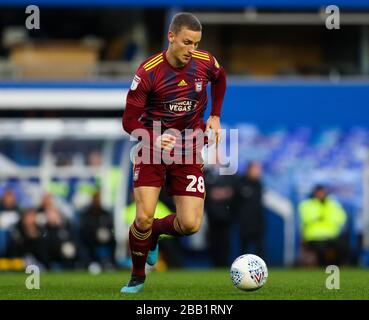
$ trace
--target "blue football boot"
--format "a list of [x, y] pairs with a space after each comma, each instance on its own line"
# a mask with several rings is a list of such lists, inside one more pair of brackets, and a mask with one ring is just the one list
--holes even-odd
[[148, 265], [153, 266], [157, 263], [158, 259], [158, 253], [159, 249], [158, 246], [158, 242], [153, 250], [149, 250], [146, 262], [147, 262]]
[[124, 286], [121, 290], [121, 293], [137, 293], [143, 289], [144, 287], [145, 276], [140, 276], [132, 275], [130, 280], [128, 284]]

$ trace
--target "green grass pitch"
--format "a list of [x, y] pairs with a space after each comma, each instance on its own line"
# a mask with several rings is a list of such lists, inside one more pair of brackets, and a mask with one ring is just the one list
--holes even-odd
[[153, 272], [148, 274], [144, 291], [137, 294], [120, 294], [120, 288], [129, 280], [129, 271], [123, 271], [105, 272], [95, 276], [85, 272], [57, 272], [51, 273], [41, 272], [40, 277], [40, 289], [28, 290], [25, 285], [26, 278], [30, 275], [24, 273], [10, 272], [0, 272], [0, 300], [10, 299], [25, 300], [35, 299], [42, 300], [76, 300], [80, 299], [87, 300], [126, 300], [130, 299], [147, 300], [215, 300], [219, 299], [228, 300], [248, 300], [259, 299], [263, 300], [280, 299], [284, 300], [311, 299], [317, 300], [338, 299], [369, 299], [369, 270], [362, 269], [340, 268], [340, 290], [328, 290], [325, 285], [328, 275], [324, 269], [277, 269], [271, 268], [269, 272], [269, 277], [265, 286], [257, 291], [245, 292], [237, 289], [232, 285], [228, 269], [202, 270], [175, 270], [163, 272]]

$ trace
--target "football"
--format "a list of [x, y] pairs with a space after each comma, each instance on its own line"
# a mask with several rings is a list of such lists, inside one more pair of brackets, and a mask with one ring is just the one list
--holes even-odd
[[238, 257], [232, 264], [230, 271], [230, 275], [234, 286], [241, 290], [250, 291], [256, 290], [262, 287], [266, 283], [268, 276], [268, 270], [266, 264], [263, 259], [256, 255], [250, 254], [245, 254]]

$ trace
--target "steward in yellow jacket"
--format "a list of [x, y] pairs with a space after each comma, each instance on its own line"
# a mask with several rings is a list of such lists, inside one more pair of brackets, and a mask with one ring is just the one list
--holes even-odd
[[320, 265], [337, 264], [345, 263], [348, 250], [347, 243], [343, 234], [344, 227], [347, 220], [347, 215], [341, 204], [329, 197], [326, 188], [318, 185], [314, 189], [312, 195], [309, 199], [302, 201], [299, 206], [299, 211], [302, 230], [302, 237], [303, 245], [300, 260], [300, 264], [311, 265], [316, 265], [318, 262]]
[[313, 197], [301, 202], [299, 209], [302, 226], [303, 238], [304, 241], [321, 241], [333, 239], [339, 237], [346, 222], [347, 218], [346, 212], [338, 202], [327, 196], [325, 189], [321, 188], [316, 188]]

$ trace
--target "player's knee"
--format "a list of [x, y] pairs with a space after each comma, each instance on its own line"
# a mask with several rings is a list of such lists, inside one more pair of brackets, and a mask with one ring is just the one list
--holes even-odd
[[138, 228], [139, 228], [142, 230], [146, 230], [150, 228], [151, 228], [152, 224], [154, 219], [153, 219], [152, 215], [148, 214], [144, 212], [137, 212], [135, 221]]
[[197, 222], [193, 221], [182, 221], [184, 222], [179, 221], [180, 228], [184, 235], [191, 235], [196, 233], [199, 231], [201, 224]]

